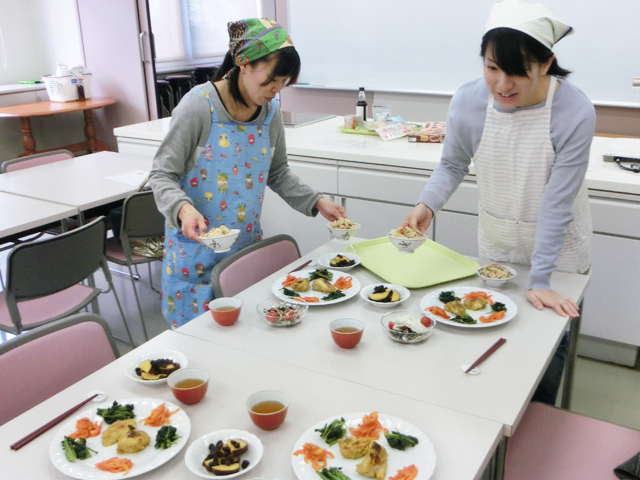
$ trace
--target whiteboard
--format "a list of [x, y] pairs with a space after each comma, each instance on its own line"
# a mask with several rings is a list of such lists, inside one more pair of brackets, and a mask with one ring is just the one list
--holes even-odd
[[[481, 40], [493, 0], [289, 0], [289, 31], [302, 60], [302, 68], [298, 83], [325, 88], [352, 89], [363, 87], [371, 91], [383, 91], [450, 95], [466, 82], [482, 76], [482, 62], [479, 55]], [[596, 104], [640, 107], [640, 96], [632, 91], [633, 77], [640, 77], [640, 0], [546, 0], [546, 5], [562, 20], [574, 27], [575, 32], [553, 47], [561, 67], [574, 71], [568, 78]]]

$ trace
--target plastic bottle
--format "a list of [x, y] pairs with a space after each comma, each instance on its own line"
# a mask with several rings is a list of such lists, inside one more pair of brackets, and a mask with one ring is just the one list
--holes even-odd
[[367, 117], [366, 118], [367, 112], [367, 104], [365, 95], [365, 91], [364, 87], [359, 87], [358, 99], [356, 109], [356, 116], [360, 116], [362, 119], [362, 121], [366, 121]]

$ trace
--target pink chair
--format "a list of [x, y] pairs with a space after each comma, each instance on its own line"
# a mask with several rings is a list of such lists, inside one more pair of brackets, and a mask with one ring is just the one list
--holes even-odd
[[0, 426], [113, 361], [119, 356], [108, 325], [102, 318], [94, 314], [85, 313], [72, 316], [38, 328], [0, 344], [0, 369], [2, 380], [0, 391]]
[[262, 240], [235, 253], [230, 255], [218, 263], [213, 269], [211, 277], [211, 284], [215, 297], [232, 296], [254, 284], [301, 257], [296, 240], [291, 237], [283, 234]]
[[533, 402], [529, 406], [514, 435], [508, 441], [504, 480], [618, 480], [612, 470], [640, 451], [640, 432], [635, 430], [590, 418], [544, 404]]
[[0, 166], [0, 173], [4, 173], [23, 169], [55, 162], [72, 158], [74, 157], [73, 153], [67, 150], [62, 149], [43, 153], [36, 154], [5, 161]]

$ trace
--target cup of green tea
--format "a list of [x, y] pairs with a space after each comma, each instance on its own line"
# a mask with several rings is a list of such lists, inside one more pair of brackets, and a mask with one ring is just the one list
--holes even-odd
[[231, 326], [238, 320], [243, 302], [236, 298], [230, 297], [221, 297], [211, 301], [208, 306], [214, 320], [221, 326]]
[[364, 323], [356, 319], [347, 318], [343, 318], [332, 321], [330, 325], [331, 334], [334, 341], [341, 349], [350, 349], [355, 347], [360, 341], [362, 337], [364, 328]]
[[255, 393], [249, 397], [246, 403], [246, 407], [254, 424], [263, 430], [276, 430], [283, 422], [287, 414], [289, 403], [289, 398], [285, 393], [273, 390], [267, 390]]
[[207, 392], [209, 380], [209, 372], [203, 369], [197, 368], [181, 368], [170, 375], [167, 379], [167, 383], [176, 399], [182, 403], [188, 405], [196, 404], [202, 400]]

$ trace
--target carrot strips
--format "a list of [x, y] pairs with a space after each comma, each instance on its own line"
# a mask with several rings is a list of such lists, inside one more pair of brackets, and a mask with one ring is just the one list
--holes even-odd
[[77, 421], [76, 426], [76, 431], [69, 435], [69, 437], [74, 438], [81, 438], [85, 439], [99, 435], [101, 431], [102, 423], [92, 423], [89, 419], [85, 417]]
[[334, 286], [338, 289], [342, 291], [347, 290], [352, 287], [352, 278], [353, 277], [350, 276], [346, 277], [340, 277], [334, 284]]
[[114, 457], [109, 459], [102, 462], [97, 463], [96, 466], [98, 469], [112, 473], [119, 473], [124, 472], [125, 476], [133, 466], [133, 463], [130, 459]]
[[488, 316], [481, 316], [478, 320], [482, 323], [491, 323], [495, 321], [502, 320], [504, 317], [506, 313], [505, 311], [497, 311], [499, 312], [494, 312], [492, 313]]
[[293, 275], [287, 274], [287, 276], [285, 280], [282, 284], [284, 287], [288, 287], [294, 283], [299, 279]]
[[178, 408], [172, 412], [165, 408], [165, 402], [160, 405], [153, 410], [149, 416], [142, 420], [142, 423], [147, 426], [160, 427], [165, 424], [170, 424], [170, 420], [169, 417], [179, 411], [180, 409]]
[[317, 303], [321, 300], [317, 297], [295, 297], [294, 300], [303, 301], [309, 303]]
[[433, 307], [428, 307], [424, 310], [430, 311], [429, 312], [444, 319], [450, 319], [450, 318], [445, 311], [441, 308], [436, 306], [431, 306]]
[[495, 304], [491, 297], [491, 295], [489, 295], [485, 292], [479, 291], [475, 291], [477, 292], [471, 292], [467, 294], [462, 297], [464, 299], [469, 299], [482, 298], [486, 300], [491, 305]]
[[386, 433], [390, 431], [381, 425], [378, 419], [378, 412], [373, 412], [369, 415], [365, 415], [361, 423], [357, 427], [349, 429], [353, 436], [359, 438], [367, 438], [375, 440], [379, 439], [379, 433], [382, 431]]
[[413, 480], [417, 478], [418, 470], [415, 465], [410, 465], [397, 471], [397, 474], [394, 476], [389, 478], [388, 480]]
[[309, 443], [304, 443], [303, 448], [293, 452], [293, 455], [298, 455], [303, 454], [305, 463], [310, 463], [313, 469], [317, 471], [327, 466], [327, 458], [334, 458], [334, 455], [330, 452], [316, 445]]

